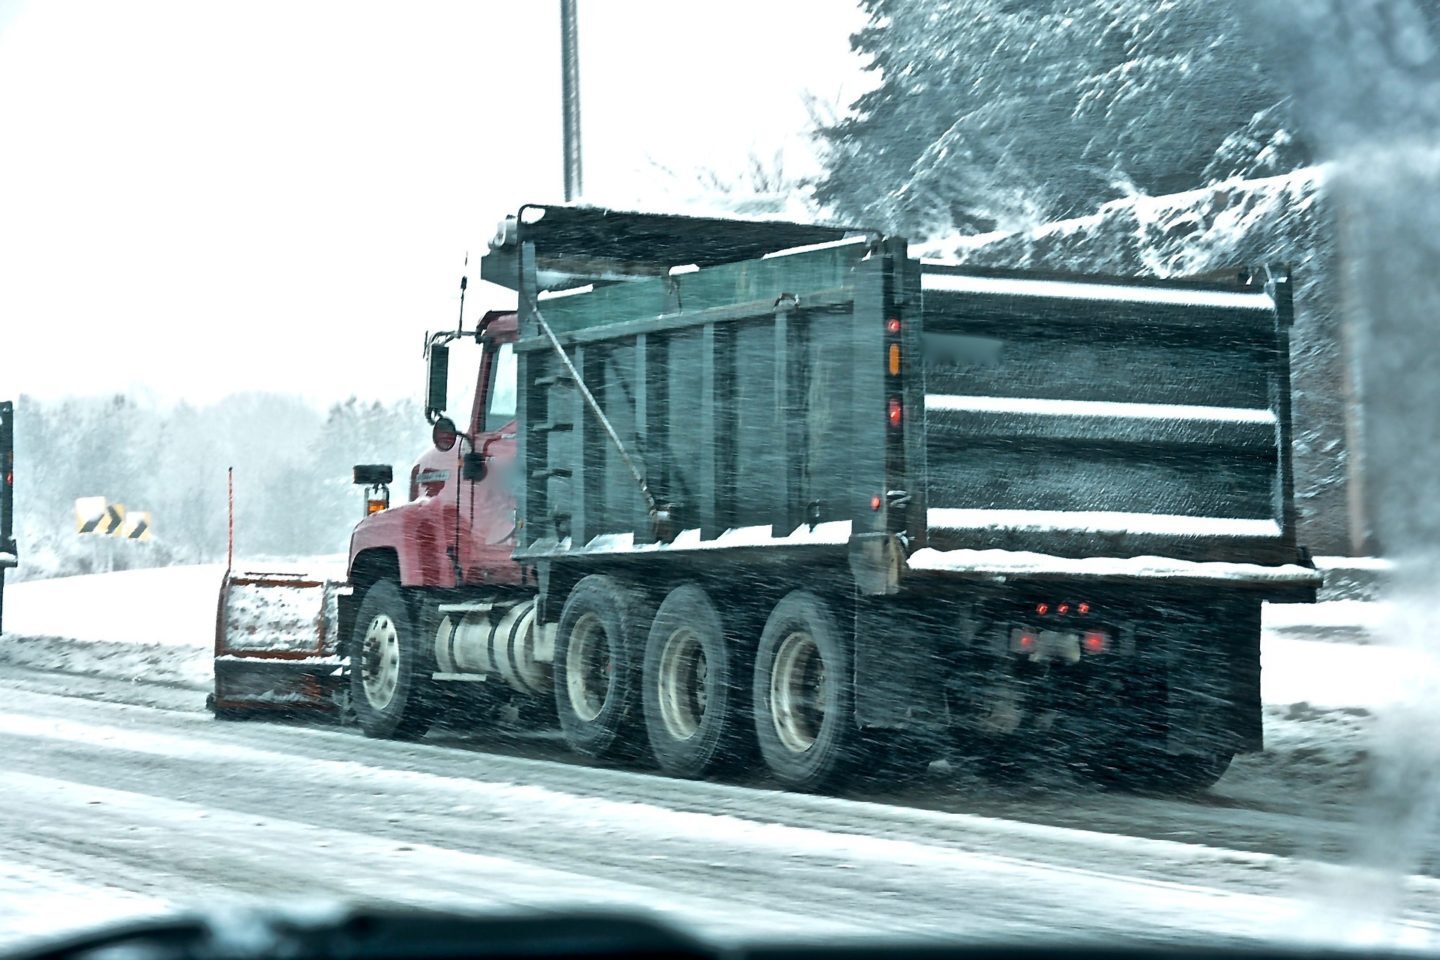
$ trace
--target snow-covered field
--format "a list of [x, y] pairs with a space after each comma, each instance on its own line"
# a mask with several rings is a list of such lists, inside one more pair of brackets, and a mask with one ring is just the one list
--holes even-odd
[[[1238, 761], [1207, 802], [1169, 801], [1025, 785], [1006, 787], [937, 778], [902, 796], [813, 797], [775, 793], [762, 784], [697, 783], [581, 765], [532, 744], [435, 735], [421, 745], [366, 740], [340, 727], [213, 723], [200, 707], [210, 672], [220, 567], [190, 567], [21, 583], [7, 589], [0, 673], [7, 704], [0, 712], [0, 833], [12, 838], [0, 862], [0, 941], [205, 900], [284, 899], [298, 895], [472, 909], [584, 903], [644, 909], [728, 936], [910, 936], [1228, 939], [1293, 935], [1384, 937], [1420, 946], [1440, 943], [1440, 880], [1370, 876], [1330, 866], [1358, 848], [1352, 818], [1369, 776], [1375, 726], [1438, 676], [1433, 661], [1416, 650], [1380, 643], [1395, 611], [1370, 601], [1267, 608], [1263, 641], [1267, 751]], [[304, 561], [265, 569], [315, 570]], [[1371, 903], [1359, 894], [1378, 890], [1390, 898]]]

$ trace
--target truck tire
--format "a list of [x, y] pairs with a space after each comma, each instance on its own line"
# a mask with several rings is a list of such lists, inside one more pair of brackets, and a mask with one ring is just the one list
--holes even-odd
[[557, 627], [553, 671], [556, 710], [563, 735], [572, 751], [595, 760], [635, 760], [644, 754], [645, 737], [640, 700], [641, 675], [639, 651], [643, 649], [649, 613], [642, 598], [612, 577], [592, 574], [582, 579], [568, 596]]
[[350, 645], [350, 702], [359, 725], [367, 737], [409, 739], [422, 736], [432, 724], [434, 709], [431, 699], [433, 648], [416, 633], [413, 618], [399, 586], [390, 580], [379, 580], [367, 590], [356, 617]]
[[854, 720], [851, 645], [826, 602], [808, 591], [793, 591], [781, 600], [767, 620], [757, 648], [752, 687], [753, 715], [758, 746], [771, 773], [787, 788], [814, 792], [837, 787], [865, 762], [873, 745], [863, 737]]
[[732, 767], [752, 753], [748, 659], [739, 645], [728, 643], [719, 613], [704, 588], [687, 583], [671, 591], [660, 606], [648, 634], [642, 673], [644, 719], [652, 753], [662, 770], [677, 777], [700, 778]]

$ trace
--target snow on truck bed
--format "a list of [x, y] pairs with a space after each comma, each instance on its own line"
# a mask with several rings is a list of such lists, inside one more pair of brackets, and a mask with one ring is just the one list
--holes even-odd
[[[1095, 578], [1147, 578], [1303, 584], [1318, 582], [1316, 571], [1296, 564], [1272, 566], [1242, 563], [1185, 561], [1159, 556], [1142, 556], [1126, 558], [1068, 558], [1021, 551], [959, 549], [946, 551], [927, 548], [916, 551], [907, 564], [912, 571], [965, 573], [998, 576], [1056, 575]], [[970, 511], [978, 513], [996, 511]]]

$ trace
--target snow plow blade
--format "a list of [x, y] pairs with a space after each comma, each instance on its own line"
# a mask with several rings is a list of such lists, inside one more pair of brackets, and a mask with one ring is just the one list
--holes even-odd
[[206, 703], [217, 717], [233, 718], [250, 714], [286, 712], [338, 714], [344, 686], [336, 624], [338, 592], [344, 588], [341, 582], [294, 573], [227, 572], [220, 590], [215, 639], [214, 689]]

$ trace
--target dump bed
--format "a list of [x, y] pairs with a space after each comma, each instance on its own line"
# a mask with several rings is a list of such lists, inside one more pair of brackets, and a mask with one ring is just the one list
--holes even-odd
[[643, 230], [628, 230], [624, 215], [549, 208], [551, 234], [520, 224], [510, 258], [520, 296], [520, 559], [674, 551], [750, 550], [851, 551], [880, 539], [921, 568], [955, 571], [996, 565], [996, 551], [1061, 562], [1156, 557], [1178, 564], [1281, 565], [1296, 562], [1289, 456], [1289, 281], [1202, 283], [1041, 276], [910, 260], [903, 241], [863, 231], [766, 232], [765, 225], [646, 217]]
[[1120, 557], [1153, 554], [1194, 561], [1292, 562], [1295, 558], [1290, 461], [1289, 358], [1289, 281], [1217, 284], [1039, 276], [925, 262], [923, 266], [926, 541], [931, 548], [995, 548], [1080, 556]]

